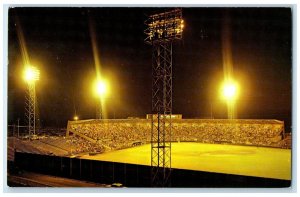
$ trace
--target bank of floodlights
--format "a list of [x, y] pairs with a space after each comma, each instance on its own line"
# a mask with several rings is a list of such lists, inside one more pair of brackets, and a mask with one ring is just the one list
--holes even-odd
[[40, 72], [36, 67], [28, 65], [25, 68], [24, 73], [24, 77], [23, 75], [24, 80], [28, 83], [34, 83], [34, 82], [39, 80], [40, 74]]
[[161, 13], [157, 14], [150, 15], [146, 21], [144, 22], [147, 26], [146, 30], [143, 32], [147, 35], [146, 36], [145, 42], [148, 44], [152, 44], [156, 42], [162, 42], [171, 41], [175, 39], [181, 39], [184, 26], [184, 22], [182, 18], [182, 10], [178, 8], [179, 9], [175, 9]]

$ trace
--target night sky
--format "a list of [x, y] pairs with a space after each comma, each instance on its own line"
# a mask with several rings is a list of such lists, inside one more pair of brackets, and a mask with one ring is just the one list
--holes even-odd
[[[92, 81], [96, 78], [89, 26], [89, 20], [94, 21], [102, 73], [109, 81], [111, 88], [111, 94], [107, 101], [108, 114], [109, 118], [145, 117], [146, 113], [151, 113], [151, 46], [144, 43], [144, 22], [149, 14], [160, 10], [160, 8], [11, 8], [9, 10], [8, 45], [8, 124], [13, 124], [19, 119], [24, 124], [24, 108], [26, 85], [22, 78], [23, 63], [17, 35], [16, 22], [16, 16], [22, 28], [31, 64], [41, 69], [41, 77], [36, 86], [40, 123], [42, 127], [66, 127], [67, 121], [73, 118], [75, 110], [81, 119], [95, 118], [95, 99], [91, 91]], [[185, 24], [183, 39], [173, 44], [173, 113], [180, 113], [185, 118], [210, 118], [212, 113], [214, 118], [227, 118], [226, 103], [220, 99], [219, 88], [223, 81], [222, 32], [225, 23], [230, 30], [231, 49], [234, 74], [234, 78], [240, 85], [241, 89], [240, 96], [237, 102], [237, 112], [238, 118], [271, 118], [284, 120], [289, 130], [291, 123], [292, 76], [291, 25], [291, 8], [182, 8]]]

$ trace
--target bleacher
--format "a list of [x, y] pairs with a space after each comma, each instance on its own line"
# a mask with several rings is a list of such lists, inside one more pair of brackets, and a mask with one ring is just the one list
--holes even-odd
[[[31, 153], [64, 156], [75, 154], [88, 153], [100, 153], [108, 151], [138, 146], [142, 144], [150, 143], [151, 137], [151, 119], [124, 119], [122, 120], [97, 120], [69, 121], [67, 129], [66, 136], [45, 136], [41, 136], [36, 140], [21, 140], [13, 137], [9, 137], [8, 144], [8, 159], [12, 161], [14, 150]], [[172, 141], [179, 142], [196, 142], [207, 143], [230, 144], [274, 147], [287, 148], [291, 148], [291, 137], [284, 139], [284, 122], [276, 120], [233, 120], [175, 119], [172, 122]]]
[[98, 120], [82, 121], [77, 121], [73, 124], [68, 122], [67, 137], [68, 137], [70, 132], [77, 136], [78, 134], [86, 136], [87, 140], [91, 139], [90, 142], [96, 142], [103, 145], [106, 149], [113, 150], [131, 147], [134, 142], [139, 141], [143, 143], [150, 142], [150, 133], [151, 126], [148, 120], [134, 119], [128, 119], [124, 120], [99, 120], [102, 122], [99, 124]]
[[[220, 143], [246, 145], [280, 147], [284, 136], [284, 125], [283, 121], [273, 120], [247, 120], [239, 119], [235, 120], [209, 119], [174, 119], [172, 122], [172, 141], [188, 141], [208, 143]], [[123, 119], [121, 120], [95, 120], [73, 121], [69, 121], [66, 136], [69, 136], [70, 133], [83, 135], [87, 137], [87, 139], [91, 139], [113, 150], [130, 147], [137, 141], [144, 143], [149, 143], [151, 139], [151, 119]]]
[[15, 150], [21, 152], [31, 153], [40, 154], [47, 154], [51, 153], [49, 151], [44, 149], [45, 148], [40, 147], [33, 143], [29, 143], [32, 141], [26, 140], [21, 140], [15, 137], [9, 137], [8, 140], [8, 156], [9, 158], [13, 158], [13, 154]]

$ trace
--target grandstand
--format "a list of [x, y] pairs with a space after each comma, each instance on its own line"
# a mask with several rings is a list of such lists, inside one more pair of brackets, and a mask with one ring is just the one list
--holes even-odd
[[[67, 156], [91, 153], [100, 153], [132, 147], [150, 143], [151, 135], [151, 119], [116, 119], [106, 120], [108, 119], [97, 120], [68, 121], [66, 136], [58, 135], [53, 131], [47, 135], [39, 135], [38, 139], [34, 140], [23, 140], [12, 137], [8, 137], [8, 159], [13, 161], [13, 152], [17, 151], [40, 154], [62, 156]], [[222, 144], [245, 145], [284, 148], [291, 148], [291, 137], [284, 138], [284, 122], [276, 120], [228, 120], [206, 119], [181, 119], [177, 118], [172, 120], [172, 142], [195, 142], [213, 144]]]
[[[183, 142], [221, 143], [224, 144], [249, 145], [257, 146], [282, 147], [284, 136], [284, 122], [276, 120], [258, 120], [238, 119], [234, 120], [222, 119], [172, 119], [172, 141]], [[101, 144], [109, 150], [116, 150], [130, 147], [137, 144], [137, 142], [144, 143], [150, 143], [151, 119], [114, 119], [110, 120], [106, 119], [100, 120], [68, 121], [66, 137], [68, 137], [72, 134], [79, 136], [93, 143]]]
[[37, 154], [48, 155], [65, 156], [69, 156], [89, 153], [92, 152], [99, 153], [104, 152], [104, 147], [100, 144], [94, 144], [82, 138], [74, 136], [69, 138], [63, 137], [57, 137], [49, 136], [38, 139], [34, 140], [22, 140], [15, 137], [8, 137], [8, 160], [13, 162], [14, 158], [14, 152], [21, 152]]

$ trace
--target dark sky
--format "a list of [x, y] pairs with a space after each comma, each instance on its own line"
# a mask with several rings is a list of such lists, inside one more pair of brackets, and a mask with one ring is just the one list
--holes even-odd
[[[131, 116], [145, 117], [146, 113], [151, 113], [151, 46], [144, 44], [144, 22], [150, 13], [161, 10], [157, 8], [12, 8], [9, 10], [8, 45], [9, 64], [8, 69], [8, 123], [11, 124], [19, 118], [24, 122], [24, 108], [26, 84], [21, 79], [23, 66], [21, 53], [16, 30], [16, 15], [22, 28], [31, 64], [35, 65], [41, 69], [41, 79], [37, 83], [37, 92], [39, 115], [42, 126], [65, 127], [68, 119], [72, 118], [76, 110], [81, 119], [95, 118], [95, 101], [91, 89], [91, 83], [95, 77], [95, 69], [89, 29], [89, 19], [94, 21], [102, 73], [109, 81], [112, 87], [111, 95], [107, 100], [109, 117], [124, 118]], [[238, 118], [273, 118], [285, 121], [290, 127], [291, 111], [291, 75], [292, 71], [291, 42], [291, 8], [183, 8], [183, 15], [185, 26], [182, 40], [173, 44], [173, 113], [182, 113], [184, 118], [207, 118], [211, 116], [211, 109], [215, 118], [226, 118], [226, 104], [220, 98], [218, 89], [223, 80], [222, 37], [222, 29], [226, 16], [231, 34], [232, 59], [235, 79], [239, 82], [241, 89], [240, 97], [237, 103]]]

